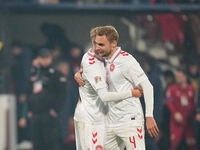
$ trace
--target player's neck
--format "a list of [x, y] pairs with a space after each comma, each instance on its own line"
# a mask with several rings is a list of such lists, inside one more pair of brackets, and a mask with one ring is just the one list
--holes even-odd
[[117, 50], [117, 47], [113, 48], [112, 52], [110, 54], [107, 58], [108, 59], [110, 59], [114, 54]]

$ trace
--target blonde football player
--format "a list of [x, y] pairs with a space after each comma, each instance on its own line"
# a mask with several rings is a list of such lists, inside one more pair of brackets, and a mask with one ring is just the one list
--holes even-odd
[[[104, 117], [108, 111], [108, 108], [106, 104], [109, 101], [117, 101], [132, 97], [134, 96], [139, 97], [142, 95], [142, 91], [139, 89], [131, 89], [127, 91], [121, 92], [107, 92], [107, 83], [105, 67], [105, 63], [104, 59], [96, 55], [98, 52], [93, 48], [88, 51], [82, 58], [81, 66], [83, 71], [82, 76], [85, 82], [84, 86], [79, 87], [80, 99], [81, 99], [76, 108], [74, 118], [75, 122], [75, 126], [76, 144], [77, 150], [99, 150], [103, 149], [104, 138], [105, 128]], [[95, 32], [93, 29], [91, 32], [91, 40]]]
[[[145, 117], [147, 130], [151, 137], [157, 137], [159, 131], [156, 123], [153, 116], [153, 88], [150, 82], [142, 69], [138, 63], [133, 56], [117, 47], [117, 44], [119, 36], [117, 30], [112, 26], [102, 26], [92, 29], [95, 31], [94, 42], [95, 51], [97, 51], [99, 56], [106, 58], [106, 64], [105, 62], [108, 85], [109, 92], [124, 92], [129, 91], [133, 88], [138, 86], [142, 87], [144, 95], [146, 111]], [[106, 115], [106, 123], [104, 145], [104, 150], [113, 150], [120, 149], [121, 145], [125, 144], [127, 150], [145, 150], [144, 131], [144, 117], [141, 105], [139, 98], [133, 97], [123, 99], [123, 101], [112, 101], [108, 102], [108, 111]]]

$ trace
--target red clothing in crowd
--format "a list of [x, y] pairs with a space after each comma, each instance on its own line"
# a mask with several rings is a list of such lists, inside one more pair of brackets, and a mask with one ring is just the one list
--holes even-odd
[[163, 14], [161, 15], [155, 15], [155, 18], [158, 22], [162, 31], [162, 40], [164, 41], [168, 41], [172, 42], [175, 46], [181, 48], [184, 42], [184, 22], [183, 17], [182, 15], [168, 14]]
[[[195, 95], [194, 90], [192, 86], [187, 84], [188, 85], [184, 88], [179, 87], [176, 83], [168, 88], [167, 94], [168, 106], [169, 109], [171, 114], [170, 121], [170, 139], [171, 143], [170, 150], [176, 150], [178, 145], [181, 141], [183, 139], [185, 139], [187, 141], [189, 139], [195, 139], [194, 132], [193, 124], [194, 120], [195, 111], [194, 96]], [[181, 122], [177, 122], [174, 117], [177, 112], [181, 113], [183, 119]], [[189, 146], [189, 150], [196, 150], [196, 146], [193, 144], [192, 146], [188, 145]]]

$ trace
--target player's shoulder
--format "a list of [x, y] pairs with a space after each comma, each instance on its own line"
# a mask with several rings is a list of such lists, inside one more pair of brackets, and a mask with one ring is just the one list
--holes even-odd
[[93, 53], [89, 52], [85, 53], [87, 54], [84, 54], [81, 65], [82, 65], [83, 69], [86, 68], [84, 69], [88, 68], [86, 69], [92, 68], [96, 68], [96, 69], [102, 66], [101, 64], [103, 63], [101, 62], [97, 59]]
[[120, 62], [126, 64], [126, 65], [130, 64], [137, 63], [137, 61], [132, 54], [129, 53], [123, 50], [121, 50], [119, 56]]
[[93, 53], [88, 52], [86, 53], [85, 53], [82, 59], [82, 63], [86, 65], [91, 65], [96, 63], [96, 59]]

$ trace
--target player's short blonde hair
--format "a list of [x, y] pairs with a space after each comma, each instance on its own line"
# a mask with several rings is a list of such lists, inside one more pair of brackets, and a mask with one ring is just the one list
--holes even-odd
[[112, 26], [101, 26], [93, 28], [90, 32], [90, 37], [93, 42], [96, 36], [101, 36], [105, 35], [107, 38], [109, 42], [118, 41], [119, 37], [119, 35], [116, 29]]

